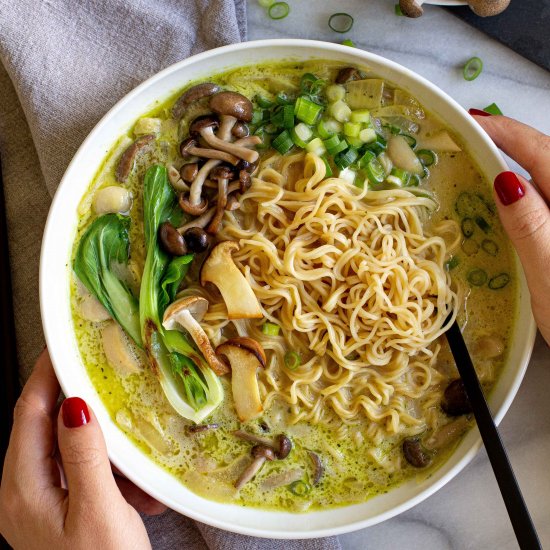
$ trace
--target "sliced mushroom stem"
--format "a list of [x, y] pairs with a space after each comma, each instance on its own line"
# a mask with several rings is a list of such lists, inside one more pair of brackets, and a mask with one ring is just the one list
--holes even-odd
[[209, 209], [203, 214], [192, 221], [182, 226], [177, 229], [180, 234], [184, 234], [188, 229], [196, 227], [204, 229], [210, 222], [214, 215], [216, 211], [216, 207], [214, 206]]
[[218, 233], [225, 210], [227, 202], [228, 179], [222, 178], [218, 178], [218, 194], [216, 208], [216, 212], [210, 223], [206, 229], [207, 233], [214, 235]]
[[238, 430], [233, 432], [233, 435], [241, 439], [258, 444], [266, 446], [273, 447], [275, 443], [270, 438], [266, 438], [247, 432], [243, 430]]
[[195, 205], [200, 204], [203, 185], [211, 170], [221, 164], [221, 160], [209, 160], [204, 164], [198, 172], [197, 175], [190, 188], [189, 199], [190, 204]]
[[214, 159], [230, 163], [230, 164], [235, 165], [239, 162], [239, 157], [228, 153], [218, 149], [210, 149], [193, 146], [186, 148], [186, 152], [191, 155], [203, 158]]
[[266, 460], [266, 457], [256, 457], [253, 461], [244, 471], [238, 479], [235, 484], [235, 488], [239, 490], [247, 483], [253, 479], [255, 475], [259, 472]]
[[[220, 139], [214, 134], [214, 130], [210, 127], [201, 129], [200, 134], [207, 143], [213, 147], [220, 150], [252, 163], [257, 161], [259, 157], [259, 153], [257, 151], [248, 149], [241, 145], [224, 141]], [[241, 138], [243, 139], [238, 141], [249, 140], [249, 138]]]

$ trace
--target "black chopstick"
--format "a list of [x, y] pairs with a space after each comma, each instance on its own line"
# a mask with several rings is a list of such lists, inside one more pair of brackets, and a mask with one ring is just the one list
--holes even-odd
[[0, 344], [2, 351], [2, 362], [0, 366], [0, 409], [1, 413], [0, 430], [0, 465], [2, 464], [8, 444], [13, 418], [13, 408], [20, 392], [18, 366], [15, 339], [12, 292], [5, 204], [1, 160], [0, 161]]
[[505, 504], [520, 548], [526, 550], [534, 550], [542, 548], [535, 528], [515, 476], [482, 390], [470, 356], [457, 322], [455, 321], [446, 333], [447, 339], [467, 394], [484, 444]]

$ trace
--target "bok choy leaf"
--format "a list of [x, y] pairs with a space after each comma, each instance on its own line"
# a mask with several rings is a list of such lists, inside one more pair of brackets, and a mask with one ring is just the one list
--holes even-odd
[[140, 321], [144, 346], [153, 370], [158, 377], [164, 392], [172, 407], [182, 416], [198, 423], [208, 416], [223, 400], [223, 389], [218, 377], [209, 367], [200, 353], [188, 341], [182, 332], [163, 329], [161, 319], [168, 304], [174, 299], [178, 286], [185, 275], [193, 258], [192, 254], [171, 259], [160, 246], [157, 237], [160, 224], [172, 218], [177, 212], [177, 198], [168, 180], [166, 168], [155, 164], [147, 170], [144, 180], [143, 195], [144, 227], [147, 255], [140, 290]]
[[135, 342], [138, 346], [142, 347], [141, 333], [138, 301], [132, 294], [127, 285], [116, 272], [116, 265], [127, 265], [128, 261], [129, 242], [128, 231], [130, 218], [116, 214], [106, 214], [93, 221], [80, 240], [73, 264], [74, 272], [90, 293], [96, 297], [109, 313], [122, 327]]

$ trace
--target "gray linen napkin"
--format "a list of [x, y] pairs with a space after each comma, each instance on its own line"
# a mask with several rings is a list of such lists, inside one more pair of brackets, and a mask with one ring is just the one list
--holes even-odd
[[[26, 379], [43, 344], [38, 299], [38, 266], [41, 237], [51, 198], [70, 160], [85, 137], [105, 112], [124, 95], [145, 79], [171, 64], [201, 51], [246, 39], [246, 0], [84, 0], [75, 2], [71, 0], [0, 0], [0, 152], [3, 163], [7, 215], [13, 283], [16, 330], [22, 379]], [[219, 549], [336, 549], [340, 546], [337, 539], [302, 541], [269, 541], [227, 533], [193, 521], [172, 511], [168, 511], [158, 517], [144, 518], [154, 548]]]

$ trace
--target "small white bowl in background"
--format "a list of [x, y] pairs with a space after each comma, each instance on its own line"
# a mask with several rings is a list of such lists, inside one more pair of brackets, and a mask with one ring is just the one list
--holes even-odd
[[[370, 526], [396, 515], [419, 503], [447, 483], [471, 461], [482, 443], [477, 429], [472, 429], [449, 459], [427, 479], [420, 481], [413, 479], [390, 491], [360, 504], [303, 514], [268, 511], [209, 501], [194, 494], [132, 444], [112, 420], [91, 383], [81, 359], [72, 324], [69, 295], [71, 251], [77, 227], [77, 206], [108, 151], [119, 137], [127, 132], [139, 117], [191, 81], [206, 78], [234, 67], [270, 61], [319, 59], [336, 60], [347, 64], [368, 66], [379, 75], [414, 95], [425, 107], [438, 116], [460, 136], [488, 180], [507, 168], [494, 144], [462, 107], [433, 84], [402, 66], [373, 54], [355, 48], [316, 41], [282, 39], [251, 42], [223, 47], [194, 56], [166, 69], [144, 82], [115, 105], [102, 119], [82, 144], [66, 171], [52, 203], [43, 238], [40, 268], [40, 302], [45, 336], [57, 376], [66, 395], [82, 397], [92, 406], [103, 429], [112, 463], [133, 482], [159, 501], [189, 517], [216, 527], [252, 536], [279, 538], [305, 538], [335, 535]], [[511, 351], [506, 365], [489, 398], [496, 421], [500, 422], [516, 394], [528, 363], [535, 335], [535, 327], [530, 308], [528, 290], [522, 276], [519, 287], [519, 307]]]

